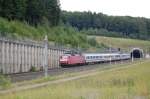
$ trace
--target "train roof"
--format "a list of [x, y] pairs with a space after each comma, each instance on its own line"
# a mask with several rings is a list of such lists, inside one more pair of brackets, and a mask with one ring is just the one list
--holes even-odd
[[130, 53], [85, 53], [82, 55], [87, 56], [100, 56], [101, 54], [101, 56], [114, 55], [118, 55], [123, 54], [128, 55]]

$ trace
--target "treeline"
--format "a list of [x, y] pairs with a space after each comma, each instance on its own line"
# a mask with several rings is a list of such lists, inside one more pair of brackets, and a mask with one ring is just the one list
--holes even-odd
[[[102, 33], [104, 30], [106, 33], [106, 36], [109, 36], [109, 32], [111, 37], [112, 36], [114, 35], [116, 36], [127, 37], [141, 39], [150, 39], [150, 19], [143, 18], [139, 17], [121, 16], [109, 16], [101, 13], [83, 12], [69, 12], [63, 11], [61, 17], [63, 23], [68, 24], [74, 27], [76, 27], [80, 30], [84, 30], [86, 33], [86, 29], [89, 34], [100, 35], [105, 35], [105, 33]], [[90, 30], [90, 34], [89, 32]]]
[[0, 17], [6, 18], [10, 20], [18, 20], [25, 21], [33, 25], [35, 25], [47, 22], [49, 24], [52, 26], [54, 26], [58, 25], [60, 17], [60, 5], [58, 0], [0, 0]]

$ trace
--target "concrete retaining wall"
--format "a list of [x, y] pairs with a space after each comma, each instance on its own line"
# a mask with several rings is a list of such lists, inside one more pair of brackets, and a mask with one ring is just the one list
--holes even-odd
[[[44, 56], [44, 45], [43, 43], [19, 41], [9, 40], [4, 39], [0, 39], [0, 72], [4, 74], [19, 73], [25, 72], [29, 72], [30, 71], [32, 67], [34, 67], [38, 70], [42, 70], [43, 68], [44, 60], [43, 62]], [[51, 47], [49, 45], [48, 54], [48, 63], [49, 69], [54, 68], [59, 68], [59, 58], [65, 51], [66, 50], [61, 48]]]

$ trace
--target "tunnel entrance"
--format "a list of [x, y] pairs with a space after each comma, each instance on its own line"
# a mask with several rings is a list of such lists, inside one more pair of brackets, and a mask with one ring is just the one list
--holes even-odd
[[142, 58], [143, 56], [143, 51], [140, 49], [133, 49], [131, 53], [131, 57], [136, 58]]

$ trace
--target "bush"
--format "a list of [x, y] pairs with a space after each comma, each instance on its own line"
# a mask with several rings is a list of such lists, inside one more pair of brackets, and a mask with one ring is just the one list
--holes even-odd
[[88, 41], [89, 44], [94, 47], [98, 46], [98, 44], [95, 38], [89, 38]]
[[30, 70], [30, 72], [36, 72], [37, 70], [35, 66], [32, 66]]

